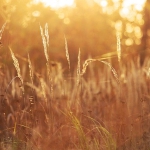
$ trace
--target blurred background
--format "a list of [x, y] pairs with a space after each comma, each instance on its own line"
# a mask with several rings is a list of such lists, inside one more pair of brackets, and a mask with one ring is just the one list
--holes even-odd
[[79, 47], [81, 50], [81, 60], [83, 61], [89, 57], [96, 58], [103, 56], [103, 54], [109, 54], [111, 55], [115, 53], [117, 48], [117, 43], [116, 32], [120, 36], [122, 53], [127, 59], [136, 57], [140, 54], [141, 58], [141, 64], [143, 64], [144, 57], [149, 54], [150, 42], [150, 0], [0, 0], [0, 29], [4, 23], [7, 22], [1, 41], [3, 46], [0, 50], [1, 56], [5, 54], [5, 58], [10, 55], [8, 48], [10, 46], [16, 55], [27, 58], [27, 53], [29, 53], [33, 62], [40, 67], [45, 61], [43, 50], [42, 40], [39, 26], [41, 25], [44, 29], [45, 23], [48, 23], [50, 39], [50, 44], [49, 55], [51, 60], [59, 61], [63, 63], [64, 68], [67, 64], [65, 53], [65, 49], [64, 34], [66, 38], [70, 55], [71, 68], [75, 67], [77, 63], [77, 58]]

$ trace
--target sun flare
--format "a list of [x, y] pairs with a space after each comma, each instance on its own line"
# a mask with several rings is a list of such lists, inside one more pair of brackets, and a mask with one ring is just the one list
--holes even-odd
[[[44, 5], [49, 6], [55, 9], [67, 6], [73, 6], [74, 4], [74, 0], [34, 0], [34, 2], [39, 3], [37, 2], [42, 2]], [[132, 5], [134, 5], [137, 10], [141, 11], [143, 7], [143, 5], [145, 2], [145, 0], [124, 0], [123, 3], [123, 7], [127, 8], [126, 9]], [[107, 0], [93, 0], [101, 6], [104, 7], [106, 7], [108, 3]], [[115, 2], [113, 3], [118, 2], [120, 1], [118, 0], [113, 0]]]
[[141, 11], [145, 2], [145, 0], [125, 0], [123, 3], [124, 8], [125, 7], [128, 7], [132, 5], [134, 5], [136, 9], [136, 10]]
[[36, 2], [41, 2], [45, 4], [47, 6], [49, 6], [53, 8], [58, 8], [68, 6], [72, 6], [74, 4], [74, 0], [36, 0]]

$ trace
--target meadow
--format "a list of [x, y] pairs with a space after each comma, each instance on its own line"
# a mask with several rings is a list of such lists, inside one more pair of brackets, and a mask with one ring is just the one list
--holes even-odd
[[[69, 56], [69, 50], [67, 46], [67, 40], [65, 37], [65, 52], [67, 64], [68, 74], [65, 74], [61, 62], [51, 61], [50, 54], [49, 44], [48, 25], [46, 24], [44, 29], [40, 26], [41, 35], [44, 49], [43, 52], [45, 56], [45, 65], [39, 70], [37, 64], [33, 65], [32, 58], [29, 53], [24, 59], [24, 63], [20, 63], [20, 58], [16, 57], [13, 49], [9, 46], [9, 51], [12, 61], [13, 66], [11, 68], [1, 61], [0, 76], [0, 149], [5, 150], [92, 150], [150, 150], [150, 90], [150, 62], [149, 57], [145, 58], [144, 64], [141, 67], [139, 56], [135, 56], [134, 60], [127, 55], [123, 55], [120, 44], [120, 38], [117, 36], [116, 64], [112, 63], [111, 55], [107, 54], [98, 58], [89, 58], [82, 63], [80, 48], [77, 58], [76, 68], [72, 74], [71, 70], [71, 62]], [[4, 27], [1, 30], [0, 35], [1, 37]]]

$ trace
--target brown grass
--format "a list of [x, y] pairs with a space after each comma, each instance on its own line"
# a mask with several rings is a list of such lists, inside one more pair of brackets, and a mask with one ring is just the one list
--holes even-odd
[[[105, 150], [148, 150], [150, 147], [150, 125], [149, 127], [150, 119], [150, 85], [149, 66], [150, 62], [148, 58], [147, 58], [142, 68], [139, 64], [139, 59], [134, 62], [131, 60], [125, 61], [118, 65], [118, 69], [115, 69], [112, 64], [102, 59], [88, 59], [83, 63], [83, 67], [81, 69], [80, 50], [79, 50], [77, 66], [77, 73], [72, 77], [65, 77], [60, 63], [56, 62], [50, 62], [48, 59], [48, 53], [44, 50], [45, 56], [51, 70], [50, 74], [46, 74], [48, 68], [44, 66], [39, 75], [39, 73], [33, 71], [33, 67], [38, 69], [38, 66], [32, 66], [29, 55], [28, 55], [25, 75], [21, 75], [21, 70], [23, 66], [19, 65], [19, 59], [16, 58], [12, 50], [10, 48], [10, 52], [14, 65], [14, 69], [11, 68], [4, 71], [5, 75], [1, 76], [0, 81], [0, 145], [0, 149], [5, 150], [50, 150]], [[20, 82], [16, 81], [15, 71], [22, 84], [21, 85], [24, 89], [24, 94], [22, 94], [20, 87]], [[42, 31], [44, 37], [48, 42], [47, 27], [46, 25], [45, 33]], [[67, 49], [66, 55], [68, 60], [68, 65], [70, 62]], [[103, 66], [94, 69], [95, 66]], [[51, 82], [48, 81], [50, 75]], [[10, 72], [14, 70], [14, 73]]]

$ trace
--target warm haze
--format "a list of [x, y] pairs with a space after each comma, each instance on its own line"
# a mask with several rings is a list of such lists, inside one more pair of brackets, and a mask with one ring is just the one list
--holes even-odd
[[133, 0], [47, 0], [33, 0], [0, 0], [0, 150], [150, 150], [150, 21], [150, 0]]
[[74, 0], [34, 0], [37, 2], [41, 2], [45, 4], [47, 6], [49, 6], [53, 8], [58, 8], [68, 6], [72, 6], [74, 4]]
[[[47, 6], [49, 6], [53, 8], [58, 8], [68, 6], [73, 6], [74, 2], [74, 0], [34, 0], [37, 2], [41, 2], [45, 4]], [[131, 0], [133, 1], [129, 0], [124, 0], [123, 5], [124, 7], [128, 7], [132, 5], [136, 5], [135, 6], [137, 10], [142, 10], [143, 5], [145, 1], [146, 0]], [[106, 7], [108, 2], [106, 1], [108, 0], [93, 0], [96, 2], [102, 6], [102, 7]], [[116, 3], [119, 1], [117, 0], [112, 0]], [[84, 6], [84, 3], [83, 4]]]

